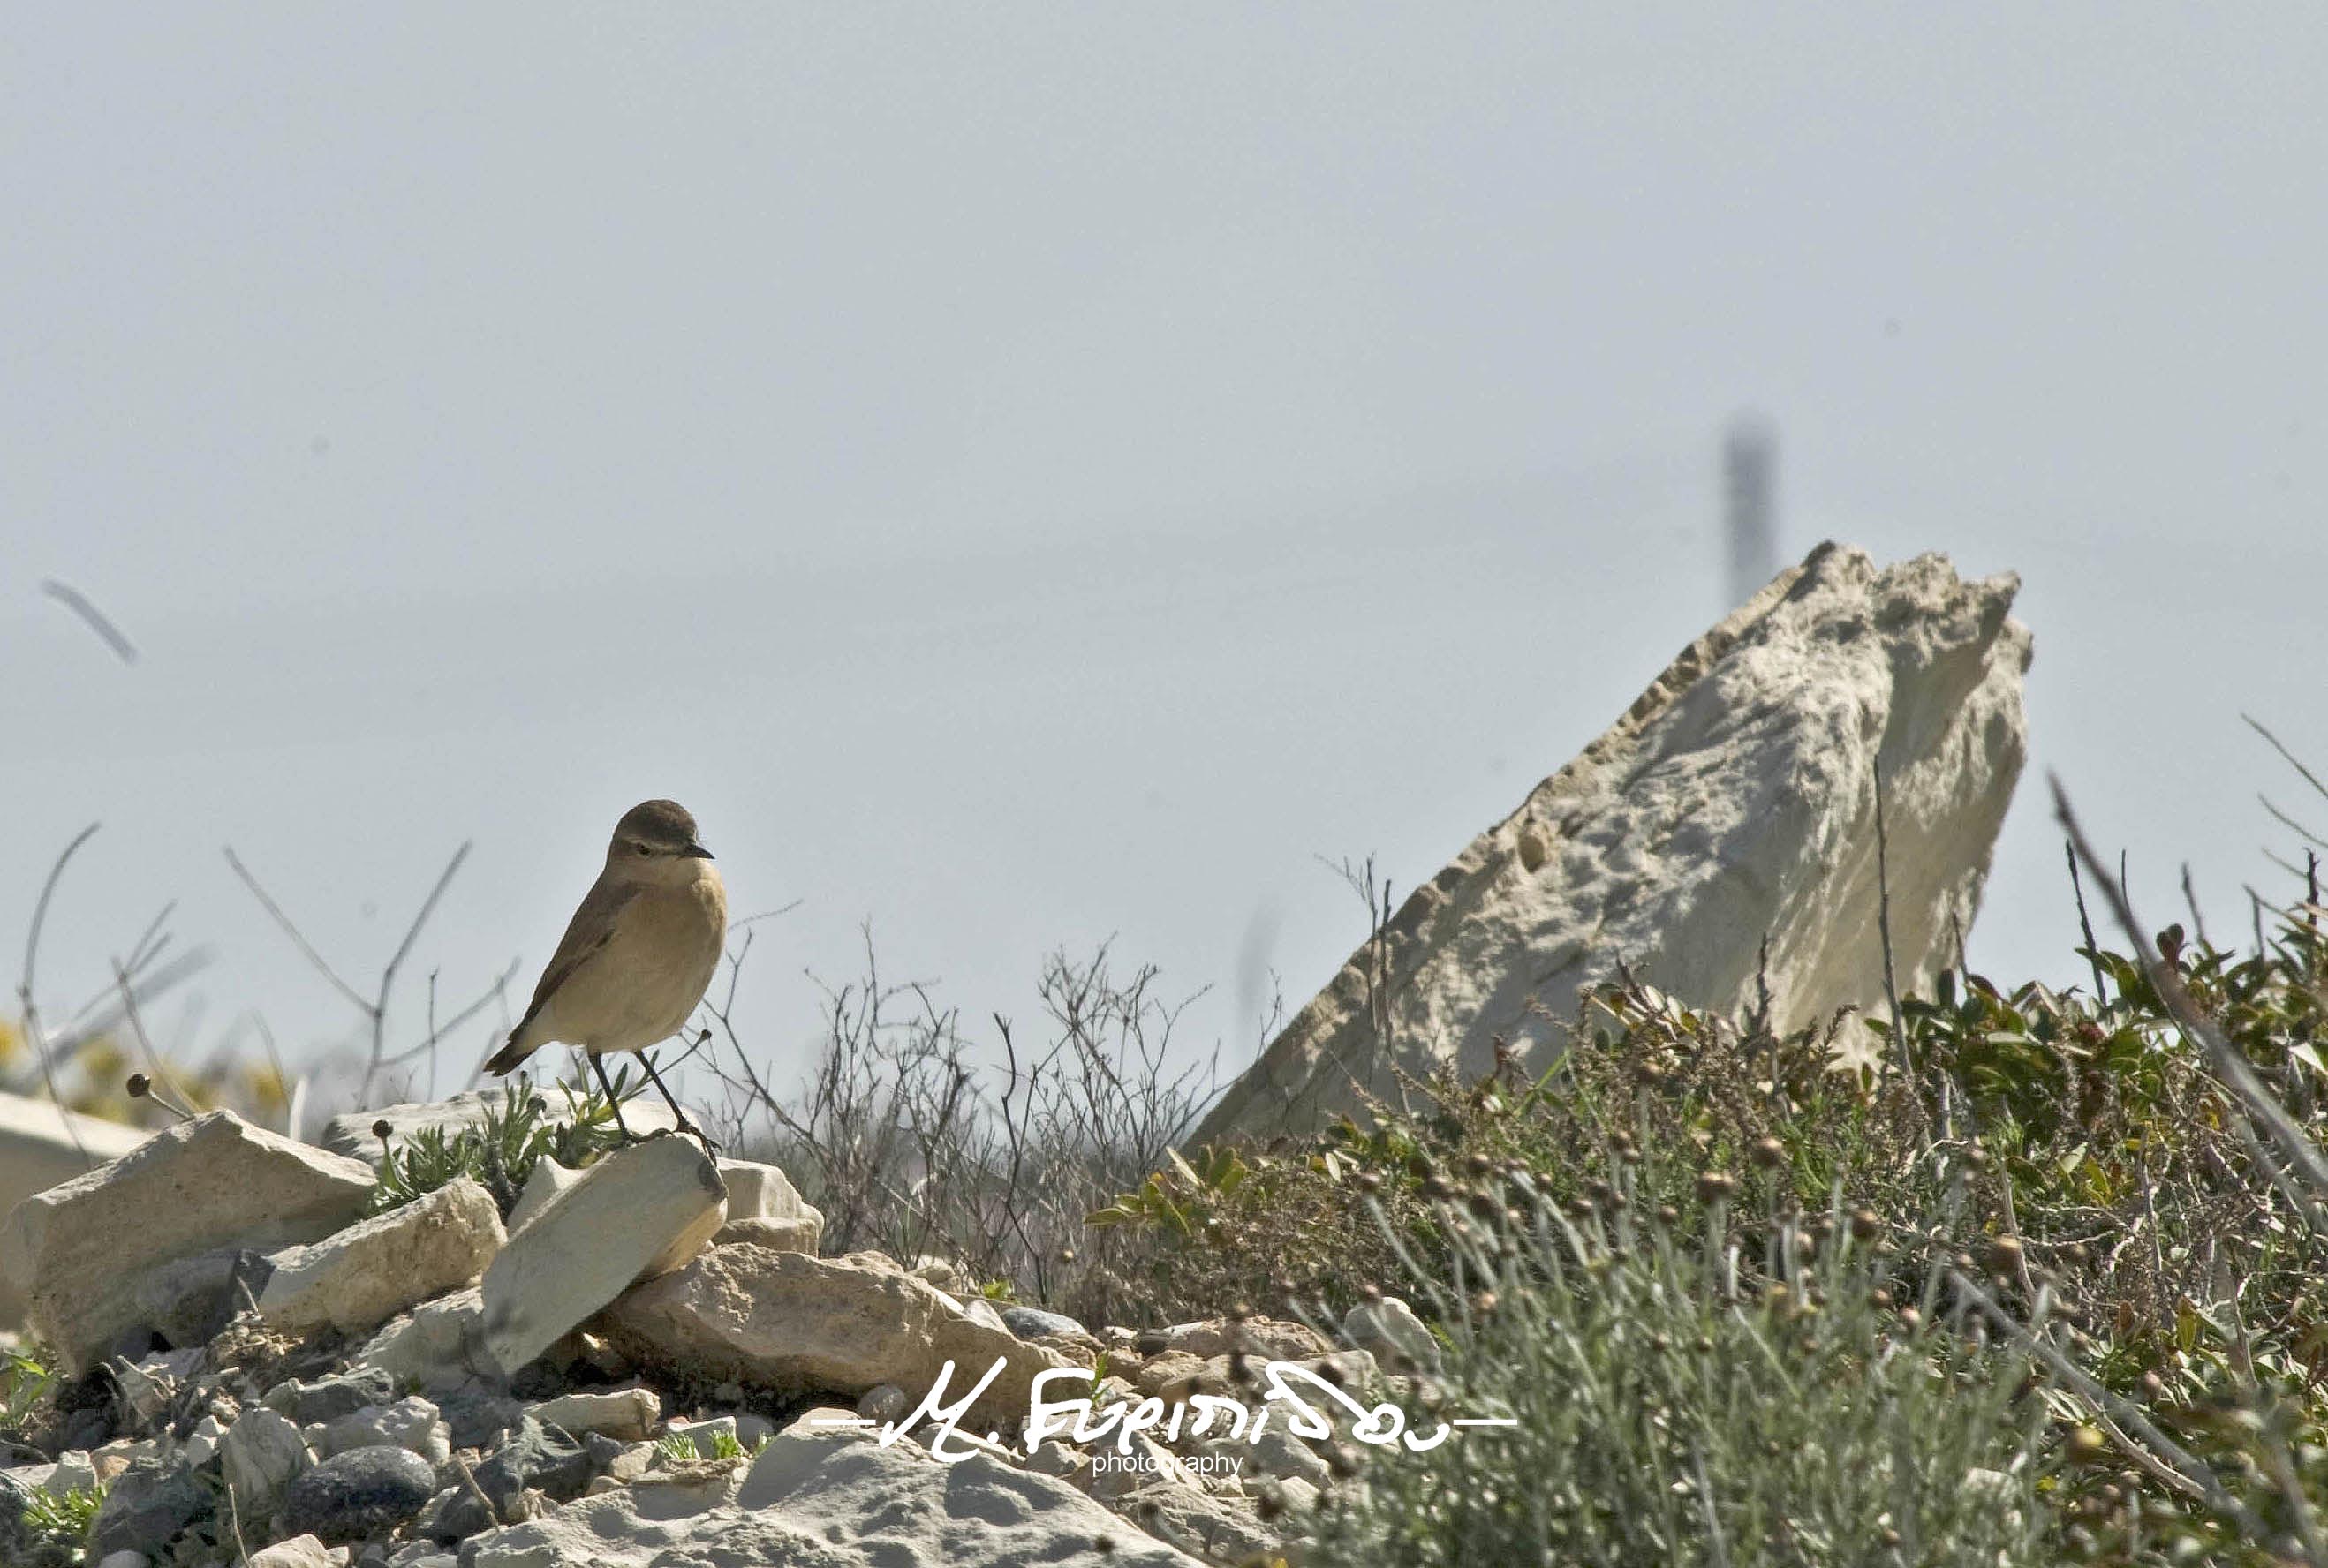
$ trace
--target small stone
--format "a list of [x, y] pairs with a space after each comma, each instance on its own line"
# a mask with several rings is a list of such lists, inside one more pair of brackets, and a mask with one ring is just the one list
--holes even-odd
[[905, 1390], [896, 1385], [882, 1384], [868, 1389], [855, 1406], [858, 1414], [885, 1424], [899, 1421], [909, 1413], [911, 1403]]
[[574, 1435], [595, 1432], [630, 1442], [644, 1439], [662, 1416], [660, 1397], [652, 1389], [635, 1387], [602, 1393], [574, 1393], [532, 1405], [527, 1413], [542, 1424], [561, 1427]]
[[824, 1223], [821, 1212], [805, 1201], [782, 1169], [763, 1162], [722, 1159], [717, 1163], [728, 1193], [727, 1221], [713, 1238], [715, 1246], [745, 1240], [773, 1248], [815, 1254], [820, 1248]]
[[589, 1448], [583, 1442], [528, 1418], [502, 1447], [474, 1470], [478, 1486], [505, 1518], [520, 1517], [520, 1499], [527, 1489], [535, 1489], [559, 1501], [577, 1496], [596, 1469]]
[[433, 1469], [424, 1459], [404, 1448], [382, 1446], [356, 1449], [320, 1462], [291, 1483], [285, 1512], [286, 1526], [293, 1530], [309, 1532], [328, 1540], [356, 1540], [388, 1530], [410, 1519], [436, 1492]]
[[275, 1544], [252, 1554], [248, 1560], [249, 1568], [330, 1568], [333, 1561], [332, 1554], [322, 1540], [311, 1534], [304, 1534]]
[[392, 1386], [416, 1385], [433, 1394], [455, 1390], [482, 1377], [497, 1379], [503, 1377], [485, 1346], [483, 1307], [480, 1289], [473, 1288], [427, 1302], [383, 1326], [352, 1358], [355, 1367], [386, 1375]]
[[216, 1452], [227, 1429], [216, 1415], [205, 1415], [192, 1428], [183, 1444], [182, 1451], [187, 1462], [198, 1468], [207, 1463]]
[[191, 1467], [178, 1458], [145, 1457], [134, 1461], [110, 1482], [88, 1536], [89, 1553], [100, 1560], [116, 1552], [155, 1553], [167, 1545], [187, 1526], [211, 1508], [211, 1494]]
[[465, 1479], [436, 1493], [414, 1521], [410, 1531], [415, 1537], [435, 1545], [453, 1545], [498, 1525], [485, 1498]]
[[1375, 1302], [1361, 1302], [1344, 1314], [1340, 1330], [1351, 1347], [1370, 1352], [1379, 1363], [1394, 1371], [1438, 1375], [1441, 1368], [1441, 1349], [1435, 1338], [1406, 1302], [1399, 1298], [1385, 1296]]
[[264, 1525], [279, 1510], [293, 1481], [314, 1462], [297, 1427], [283, 1414], [261, 1405], [244, 1410], [220, 1444], [222, 1473], [238, 1515], [247, 1528]]
[[369, 1406], [389, 1403], [397, 1397], [396, 1379], [382, 1368], [362, 1368], [308, 1381], [289, 1381], [268, 1390], [260, 1402], [267, 1408], [283, 1414], [300, 1426], [333, 1421]]
[[1086, 1331], [1079, 1321], [1066, 1315], [1022, 1305], [1011, 1305], [1001, 1308], [1000, 1315], [1004, 1327], [1023, 1340], [1059, 1336], [1081, 1336]]
[[720, 1436], [739, 1442], [736, 1418], [730, 1414], [699, 1421], [673, 1420], [667, 1424], [662, 1436], [691, 1442], [697, 1453], [706, 1460], [718, 1457], [716, 1451]]
[[96, 1568], [148, 1568], [148, 1560], [145, 1554], [136, 1551], [122, 1550], [108, 1554], [96, 1564]]
[[394, 1446], [407, 1449], [436, 1466], [448, 1461], [451, 1451], [449, 1429], [434, 1405], [419, 1396], [410, 1396], [391, 1405], [368, 1406], [328, 1423], [313, 1447], [318, 1457], [324, 1459], [366, 1446]]

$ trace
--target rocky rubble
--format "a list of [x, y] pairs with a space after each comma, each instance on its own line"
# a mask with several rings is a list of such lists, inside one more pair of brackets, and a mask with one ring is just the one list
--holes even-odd
[[[27, 1199], [0, 1230], [0, 1259], [74, 1372], [37, 1435], [48, 1458], [0, 1471], [0, 1562], [36, 1568], [71, 1562], [68, 1546], [20, 1519], [23, 1496], [103, 1492], [84, 1549], [103, 1568], [614, 1568], [666, 1563], [1225, 1564], [1300, 1557], [1319, 1497], [1356, 1469], [1346, 1414], [1323, 1388], [1367, 1404], [1416, 1394], [1403, 1375], [1434, 1352], [1426, 1330], [1394, 1302], [1370, 1302], [1339, 1347], [1301, 1324], [1216, 1320], [1139, 1333], [986, 1300], [937, 1260], [814, 1256], [822, 1220], [774, 1167], [707, 1157], [691, 1141], [657, 1136], [571, 1172], [544, 1163], [509, 1217], [465, 1178], [368, 1219], [370, 1165], [264, 1134], [221, 1111], [155, 1137], [124, 1159]], [[1310, 1440], [1262, 1384], [1265, 1362], [1306, 1368], [1309, 1403], [1335, 1418], [1335, 1432]], [[214, 1273], [173, 1266], [209, 1255], [234, 1260], [223, 1311]], [[1055, 1417], [1048, 1440], [1029, 1442], [1025, 1423], [1038, 1399]]]

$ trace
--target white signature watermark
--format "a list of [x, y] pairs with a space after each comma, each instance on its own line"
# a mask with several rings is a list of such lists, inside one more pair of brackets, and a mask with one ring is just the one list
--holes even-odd
[[[1438, 1447], [1457, 1427], [1511, 1427], [1518, 1423], [1510, 1417], [1459, 1418], [1439, 1423], [1427, 1435], [1412, 1429], [1406, 1413], [1393, 1402], [1368, 1405], [1330, 1379], [1301, 1362], [1278, 1360], [1262, 1365], [1263, 1393], [1259, 1410], [1240, 1400], [1205, 1393], [1169, 1402], [1155, 1395], [1095, 1405], [1089, 1393], [1056, 1399], [1046, 1397], [1053, 1384], [1094, 1381], [1093, 1369], [1075, 1367], [1046, 1369], [1032, 1379], [1019, 1454], [1032, 1458], [1047, 1440], [1085, 1446], [1110, 1441], [1120, 1455], [1131, 1455], [1133, 1440], [1145, 1433], [1169, 1447], [1181, 1438], [1204, 1436], [1219, 1424], [1224, 1441], [1257, 1443], [1276, 1414], [1293, 1435], [1315, 1442], [1336, 1433], [1331, 1411], [1348, 1418], [1348, 1436], [1357, 1442], [1421, 1452]], [[879, 1442], [887, 1447], [927, 1421], [934, 1428], [928, 1450], [936, 1458], [952, 1464], [982, 1451], [981, 1445], [965, 1438], [958, 1425], [1006, 1368], [1006, 1359], [999, 1356], [975, 1385], [951, 1404], [944, 1399], [956, 1367], [949, 1358], [917, 1406], [901, 1420], [880, 1423]], [[871, 1428], [878, 1423], [870, 1418], [817, 1418], [811, 1424], [830, 1428]], [[1001, 1446], [1000, 1433], [985, 1433], [986, 1444]]]

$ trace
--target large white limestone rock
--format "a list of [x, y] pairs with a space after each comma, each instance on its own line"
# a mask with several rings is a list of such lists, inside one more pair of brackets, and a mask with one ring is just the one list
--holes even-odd
[[[0, 1212], [5, 1212], [26, 1198], [130, 1152], [147, 1136], [146, 1131], [71, 1111], [51, 1101], [0, 1092]], [[25, 1304], [18, 1293], [0, 1280], [0, 1327], [14, 1327], [22, 1321]]]
[[1420, 1078], [1442, 1062], [1472, 1078], [1491, 1070], [1498, 1038], [1523, 1061], [1561, 1045], [1584, 991], [1628, 965], [1636, 976], [1691, 1005], [1741, 1013], [1756, 997], [1758, 951], [1767, 938], [1775, 1024], [1784, 1031], [1882, 1001], [1875, 778], [1883, 778], [1893, 957], [1901, 990], [1921, 986], [1955, 960], [1976, 909], [1996, 835], [2026, 753], [2021, 688], [2032, 639], [2007, 614], [2019, 583], [2011, 574], [1967, 583], [1937, 554], [1880, 570], [1862, 550], [1826, 544], [1684, 651], [1616, 723], [1405, 901], [1386, 927], [1296, 1016], [1197, 1129], [1197, 1140], [1306, 1128], [1365, 1105], [1360, 1090], [1395, 1102], [1395, 1068]]
[[69, 1372], [79, 1374], [107, 1353], [121, 1334], [144, 1321], [138, 1285], [143, 1277], [174, 1262], [227, 1247], [266, 1249], [323, 1239], [356, 1218], [374, 1184], [372, 1168], [258, 1128], [221, 1109], [154, 1134], [129, 1153], [21, 1202], [0, 1227], [0, 1271], [24, 1295], [32, 1327], [57, 1349]]
[[635, 1282], [677, 1270], [698, 1254], [726, 1219], [726, 1195], [718, 1167], [693, 1142], [666, 1135], [624, 1148], [605, 1156], [549, 1200], [510, 1237], [482, 1278], [486, 1343], [503, 1372], [513, 1373]]

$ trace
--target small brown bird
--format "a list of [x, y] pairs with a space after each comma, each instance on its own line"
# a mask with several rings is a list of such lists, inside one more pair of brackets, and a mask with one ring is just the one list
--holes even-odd
[[488, 1072], [505, 1076], [546, 1043], [562, 1042], [583, 1047], [611, 1100], [615, 1093], [600, 1058], [609, 1050], [639, 1053], [644, 1068], [678, 1117], [679, 1129], [701, 1136], [664, 1086], [645, 1050], [679, 1031], [705, 994], [724, 947], [727, 914], [725, 889], [690, 813], [672, 800], [655, 799], [634, 807], [617, 823], [600, 876], [581, 902], [539, 983], [530, 1005], [503, 1047], [483, 1065]]

